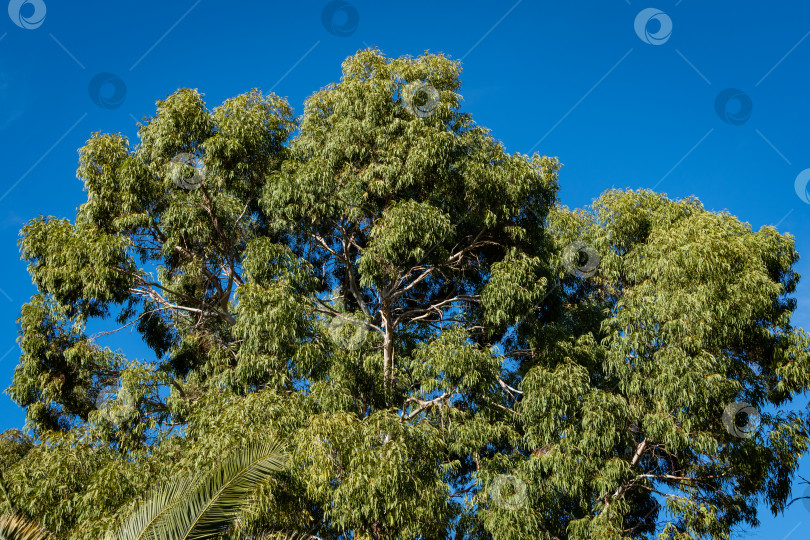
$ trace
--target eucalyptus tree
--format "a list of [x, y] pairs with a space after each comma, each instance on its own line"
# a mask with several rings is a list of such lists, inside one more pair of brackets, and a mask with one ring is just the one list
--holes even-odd
[[[136, 146], [119, 134], [94, 134], [80, 153], [78, 174], [88, 193], [73, 222], [53, 217], [34, 218], [22, 230], [21, 248], [38, 292], [22, 309], [20, 343], [23, 353], [8, 394], [25, 408], [38, 443], [1, 471], [8, 487], [5, 502], [64, 538], [95, 538], [120, 526], [156, 484], [217, 467], [222, 456], [247, 443], [284, 441], [290, 449], [288, 467], [257, 482], [229, 534], [251, 537], [279, 530], [307, 531], [321, 538], [639, 538], [664, 529], [669, 536], [723, 538], [740, 523], [757, 524], [756, 502], [764, 499], [775, 513], [785, 507], [798, 458], [807, 447], [806, 425], [786, 404], [809, 385], [808, 337], [790, 324], [797, 279], [793, 239], [768, 226], [756, 231], [729, 214], [706, 211], [695, 198], [675, 201], [648, 191], [608, 191], [588, 209], [571, 211], [556, 204], [559, 164], [555, 158], [512, 154], [461, 107], [460, 64], [440, 54], [388, 59], [376, 50], [364, 50], [344, 61], [341, 80], [310, 95], [298, 119], [284, 100], [252, 90], [209, 110], [199, 92], [183, 88], [158, 103], [156, 114], [142, 122]], [[88, 333], [89, 322], [136, 330], [155, 358], [137, 359], [101, 346], [102, 335]]]

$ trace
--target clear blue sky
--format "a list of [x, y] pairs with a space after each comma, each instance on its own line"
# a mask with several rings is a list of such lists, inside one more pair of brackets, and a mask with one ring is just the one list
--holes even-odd
[[[154, 111], [154, 101], [183, 86], [200, 89], [210, 106], [255, 87], [285, 96], [300, 114], [305, 96], [340, 77], [340, 61], [365, 46], [376, 46], [389, 56], [440, 51], [463, 61], [463, 106], [513, 153], [536, 151], [561, 158], [561, 202], [572, 207], [584, 206], [607, 188], [654, 188], [673, 197], [698, 196], [709, 209], [729, 211], [757, 228], [770, 223], [794, 234], [802, 258], [798, 271], [810, 276], [810, 206], [797, 195], [794, 184], [799, 173], [810, 167], [810, 84], [810, 3], [796, 0], [768, 3], [759, 1], [633, 0], [464, 2], [351, 0], [324, 23], [325, 1], [291, 2], [191, 0], [120, 2], [98, 1], [12, 0], [9, 18], [0, 14], [0, 138], [4, 169], [0, 187], [0, 252], [4, 264], [0, 300], [0, 376], [7, 387], [18, 358], [16, 317], [34, 290], [17, 250], [18, 231], [24, 222], [40, 214], [72, 218], [85, 196], [75, 174], [78, 150], [94, 131], [120, 132], [136, 140], [135, 120]], [[797, 503], [782, 517], [763, 513], [761, 529], [741, 532], [738, 538], [804, 538], [810, 523], [810, 508]], [[4, 395], [0, 399], [0, 429], [23, 426], [24, 413]], [[795, 324], [810, 328], [810, 278], [799, 286]], [[801, 472], [810, 477], [810, 457], [803, 458]], [[732, 96], [716, 105], [719, 94]]]

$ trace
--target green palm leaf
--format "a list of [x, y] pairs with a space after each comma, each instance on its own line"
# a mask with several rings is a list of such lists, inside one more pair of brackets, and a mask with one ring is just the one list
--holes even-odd
[[272, 532], [264, 533], [259, 536], [255, 537], [255, 540], [322, 540], [318, 537], [305, 533], [300, 533], [284, 531], [278, 531], [276, 532]]
[[107, 537], [110, 539], [127, 540], [157, 540], [162, 538], [157, 531], [164, 528], [161, 520], [168, 518], [170, 510], [180, 504], [183, 498], [193, 489], [195, 478], [190, 475], [176, 480], [155, 491], [152, 496], [143, 503], [129, 518], [118, 532]]
[[14, 514], [8, 514], [0, 517], [0, 540], [44, 540], [49, 538], [49, 534], [44, 530], [34, 523]]
[[283, 468], [286, 456], [281, 453], [279, 444], [261, 444], [250, 446], [238, 452], [209, 473], [198, 477], [181, 479], [157, 491], [142, 505], [135, 512], [113, 538], [120, 540], [195, 540], [217, 537], [231, 524], [252, 491], [262, 481]]

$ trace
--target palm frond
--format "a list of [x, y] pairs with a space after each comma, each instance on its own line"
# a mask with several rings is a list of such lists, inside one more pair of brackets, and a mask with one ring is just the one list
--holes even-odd
[[286, 459], [279, 444], [256, 444], [239, 451], [208, 474], [181, 479], [156, 491], [148, 501], [140, 506], [113, 538], [120, 540], [197, 540], [216, 537], [232, 523], [250, 494], [259, 483], [283, 468]]
[[36, 524], [18, 515], [12, 514], [6, 514], [0, 518], [0, 540], [46, 540], [49, 536], [48, 532], [43, 529]]
[[183, 498], [192, 490], [195, 480], [194, 476], [186, 476], [169, 483], [154, 491], [152, 495], [133, 512], [117, 533], [108, 536], [108, 540], [156, 540], [163, 538], [155, 533], [161, 526], [161, 520], [166, 518], [170, 510], [180, 504]]
[[311, 535], [307, 533], [301, 533], [286, 531], [276, 531], [274, 532], [267, 532], [255, 537], [251, 538], [251, 540], [321, 540], [319, 537]]

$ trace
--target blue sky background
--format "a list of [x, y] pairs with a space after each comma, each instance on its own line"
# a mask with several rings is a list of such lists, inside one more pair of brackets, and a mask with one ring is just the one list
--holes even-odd
[[[352, 0], [323, 25], [324, 1], [287, 2], [191, 0], [122, 2], [37, 0], [46, 7], [43, 20], [33, 1], [11, 0], [13, 17], [0, 14], [0, 143], [4, 164], [0, 186], [0, 252], [4, 268], [0, 296], [0, 379], [8, 386], [19, 355], [16, 318], [34, 290], [17, 248], [18, 232], [24, 222], [40, 214], [72, 218], [85, 197], [76, 175], [77, 151], [94, 131], [121, 132], [136, 141], [136, 120], [155, 111], [155, 101], [183, 86], [203, 91], [210, 108], [253, 87], [285, 96], [300, 114], [305, 96], [339, 78], [341, 61], [361, 48], [377, 45], [387, 56], [440, 52], [463, 61], [463, 107], [511, 151], [559, 156], [562, 163], [560, 201], [571, 207], [585, 206], [607, 188], [653, 188], [672, 197], [697, 196], [709, 209], [730, 211], [756, 228], [770, 224], [795, 235], [800, 254], [799, 272], [810, 276], [810, 207], [795, 191], [796, 176], [810, 166], [810, 99], [810, 2], [764, 1], [633, 0], [464, 2]], [[797, 504], [775, 519], [762, 508], [762, 528], [738, 533], [735, 538], [804, 538], [810, 523], [810, 505]], [[0, 429], [23, 426], [24, 413], [4, 395], [0, 396]], [[800, 284], [794, 324], [810, 328], [810, 279]], [[653, 7], [664, 13], [636, 32], [633, 21], [643, 9]], [[743, 93], [720, 108], [729, 124], [717, 113], [716, 97], [729, 87]], [[656, 43], [661, 21], [672, 23], [672, 34]], [[88, 86], [99, 73], [105, 84], [92, 96]], [[147, 349], [127, 346], [128, 355], [148, 356]], [[801, 472], [810, 478], [810, 457], [803, 458]], [[750, 99], [750, 118], [740, 103]], [[120, 347], [124, 335], [109, 344]]]

